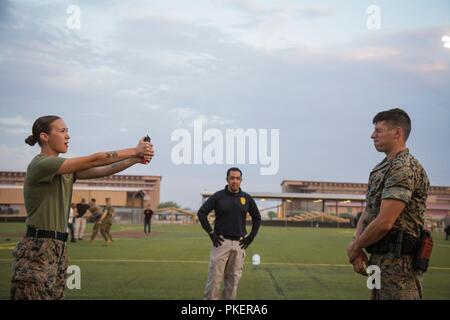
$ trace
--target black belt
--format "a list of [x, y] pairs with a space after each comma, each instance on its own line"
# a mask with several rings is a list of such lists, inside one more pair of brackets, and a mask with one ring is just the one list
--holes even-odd
[[28, 225], [26, 235], [27, 237], [38, 238], [48, 238], [66, 242], [68, 237], [68, 233], [65, 233], [54, 231], [37, 229], [33, 227], [29, 226]]
[[237, 241], [241, 239], [242, 238], [244, 237], [240, 236], [233, 236], [227, 235], [223, 235], [222, 234], [223, 238], [230, 240]]
[[[389, 253], [394, 253], [395, 251], [397, 232], [401, 231], [395, 231], [390, 233], [381, 240], [374, 244], [366, 248], [366, 252], [373, 254], [378, 254], [383, 255]], [[413, 255], [417, 253], [418, 247], [418, 242], [417, 238], [411, 236], [411, 235], [404, 233], [401, 246], [401, 255]]]

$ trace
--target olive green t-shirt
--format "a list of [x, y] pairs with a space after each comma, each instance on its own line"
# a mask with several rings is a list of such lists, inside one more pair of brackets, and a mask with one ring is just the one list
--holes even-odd
[[104, 219], [103, 218], [103, 223], [112, 223], [114, 215], [115, 209], [111, 206], [105, 206], [104, 210], [106, 211], [106, 215]]
[[24, 201], [28, 217], [26, 221], [26, 225], [41, 229], [62, 232], [67, 232], [67, 225], [73, 187], [75, 180], [73, 173], [61, 175], [56, 174], [62, 164], [65, 160], [64, 158], [39, 154], [30, 163], [28, 167], [24, 184]]

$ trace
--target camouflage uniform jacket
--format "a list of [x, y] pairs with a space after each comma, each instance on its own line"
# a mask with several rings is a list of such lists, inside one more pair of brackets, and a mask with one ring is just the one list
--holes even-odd
[[408, 149], [399, 153], [391, 161], [386, 158], [375, 167], [370, 174], [368, 189], [366, 199], [366, 207], [363, 222], [363, 229], [379, 215], [382, 199], [390, 199], [399, 200], [407, 204], [395, 223], [393, 229], [395, 230], [400, 229], [413, 236], [418, 238], [418, 228], [424, 226], [424, 214], [426, 207], [426, 202], [429, 186], [429, 181], [426, 172], [419, 162], [410, 154]]

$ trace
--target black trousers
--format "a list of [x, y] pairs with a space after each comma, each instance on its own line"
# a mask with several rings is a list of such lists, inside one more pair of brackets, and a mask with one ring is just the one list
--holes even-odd
[[151, 220], [144, 220], [144, 233], [150, 233], [151, 231]]
[[74, 223], [70, 223], [69, 222], [68, 227], [70, 231], [71, 241], [74, 241], [75, 240], [74, 233]]

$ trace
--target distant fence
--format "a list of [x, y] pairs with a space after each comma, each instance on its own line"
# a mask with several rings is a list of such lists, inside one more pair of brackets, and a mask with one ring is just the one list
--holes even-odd
[[27, 217], [22, 215], [0, 215], [0, 222], [25, 222], [25, 221]]
[[[262, 225], [265, 226], [289, 227], [300, 227], [333, 228], [353, 228], [354, 226], [350, 223], [325, 222], [315, 221], [305, 222], [307, 221], [299, 221], [279, 220], [262, 220]], [[247, 222], [247, 224], [251, 225], [251, 222]]]

